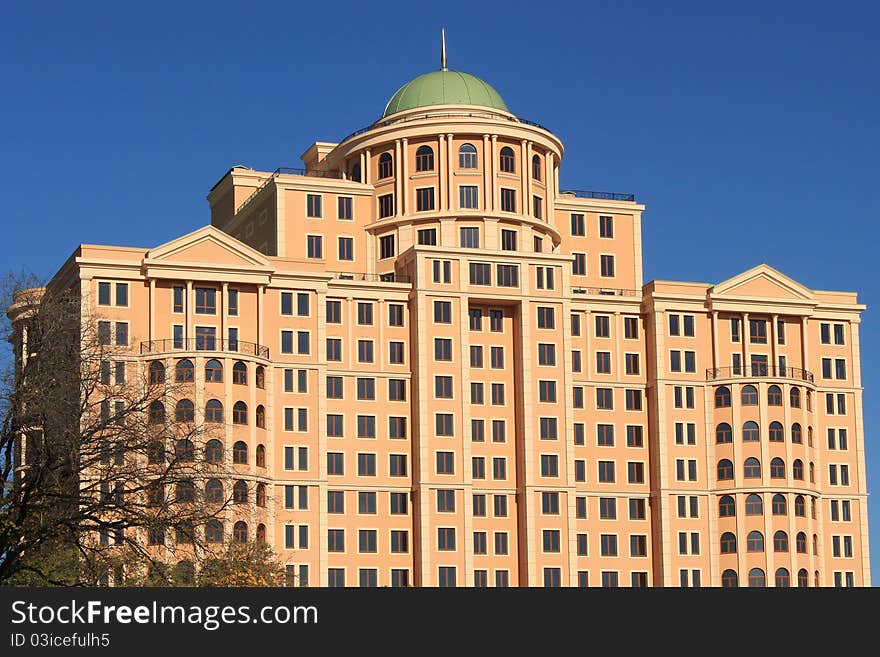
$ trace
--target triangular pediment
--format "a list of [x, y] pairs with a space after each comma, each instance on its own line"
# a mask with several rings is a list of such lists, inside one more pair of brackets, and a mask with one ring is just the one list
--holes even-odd
[[146, 262], [156, 265], [188, 264], [224, 268], [255, 268], [263, 270], [272, 268], [266, 256], [213, 226], [209, 225], [152, 249], [147, 253]]
[[766, 299], [781, 299], [795, 301], [812, 301], [814, 297], [813, 292], [809, 289], [766, 264], [762, 264], [714, 286], [709, 292], [713, 297], [724, 296], [743, 298]]

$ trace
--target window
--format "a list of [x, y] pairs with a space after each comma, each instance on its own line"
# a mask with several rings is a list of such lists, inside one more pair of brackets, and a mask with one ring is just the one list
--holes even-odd
[[558, 477], [558, 456], [554, 454], [543, 454], [540, 459], [541, 465], [541, 476], [548, 477]]
[[596, 353], [596, 372], [602, 374], [611, 374], [611, 356], [610, 352], [603, 352], [601, 351]]
[[715, 408], [725, 408], [731, 406], [731, 398], [730, 389], [725, 386], [721, 386], [715, 390]]
[[484, 263], [473, 263], [469, 263], [470, 285], [491, 285], [491, 265]]
[[395, 248], [395, 236], [392, 234], [380, 237], [379, 241], [380, 251], [380, 259], [392, 258], [396, 253]]
[[398, 327], [404, 326], [403, 318], [404, 306], [400, 304], [389, 304], [388, 308], [389, 310], [388, 322], [389, 326]]
[[430, 146], [424, 145], [418, 148], [416, 152], [416, 171], [418, 172], [434, 170], [434, 154], [433, 150]]
[[493, 460], [493, 479], [498, 480], [502, 480], [506, 479], [506, 459], [503, 457], [494, 457]]
[[639, 318], [635, 317], [624, 317], [624, 337], [627, 339], [638, 339], [639, 335]]
[[401, 379], [389, 379], [388, 397], [390, 401], [406, 401], [406, 393], [405, 380]]
[[755, 457], [750, 457], [745, 460], [744, 465], [744, 478], [761, 478], [761, 469], [760, 462]]
[[717, 469], [717, 480], [729, 480], [733, 479], [733, 465], [731, 461], [727, 459], [723, 459], [718, 462]]
[[425, 188], [416, 188], [416, 211], [430, 211], [435, 209], [435, 191], [433, 187], [429, 187]]
[[452, 340], [448, 338], [434, 338], [434, 359], [438, 361], [452, 361]]
[[319, 259], [323, 258], [322, 236], [310, 235], [307, 238], [307, 257], [310, 258]]
[[361, 553], [373, 553], [377, 552], [377, 530], [366, 530], [362, 529], [358, 531], [358, 551]]
[[639, 360], [639, 354], [635, 353], [625, 353], [625, 371], [627, 375], [638, 375], [640, 371]]
[[747, 552], [764, 552], [764, 544], [763, 535], [758, 531], [751, 531], [747, 537]]
[[350, 220], [353, 218], [352, 205], [352, 197], [339, 196], [337, 204], [337, 217], [341, 220]]
[[395, 212], [394, 194], [386, 194], [378, 197], [379, 209], [379, 219], [393, 216]]
[[357, 456], [358, 467], [357, 474], [360, 476], [376, 476], [376, 454], [370, 453], [358, 453]]
[[571, 236], [585, 236], [585, 228], [584, 215], [579, 213], [573, 213], [570, 215], [571, 225]]
[[605, 277], [614, 277], [615, 273], [614, 256], [612, 255], [604, 254], [600, 256], [600, 276]]
[[509, 147], [503, 147], [500, 152], [499, 157], [499, 171], [507, 173], [515, 173], [515, 158], [513, 150]]
[[438, 570], [438, 586], [442, 588], [451, 588], [456, 586], [456, 568], [453, 566], [441, 566]]
[[515, 230], [501, 229], [501, 249], [508, 251], [517, 251], [517, 233]]
[[613, 410], [613, 389], [609, 388], [596, 388], [596, 409]]
[[502, 187], [500, 191], [501, 193], [501, 210], [507, 212], [516, 213], [516, 190], [514, 189]]
[[341, 261], [353, 261], [353, 238], [345, 237], [338, 237], [338, 259]]
[[453, 396], [452, 388], [453, 388], [453, 376], [441, 375], [443, 376], [435, 376], [435, 397], [440, 398], [451, 399]]
[[408, 531], [404, 530], [391, 530], [391, 553], [408, 553]]
[[755, 442], [759, 441], [759, 428], [757, 424], [753, 421], [747, 421], [743, 426], [743, 442]]
[[613, 483], [615, 480], [615, 463], [612, 461], [598, 461], [598, 482]]
[[610, 318], [605, 315], [595, 315], [595, 337], [600, 338], [606, 338], [610, 337]]
[[98, 305], [105, 305], [109, 306], [111, 303], [111, 284], [108, 282], [98, 282]]
[[380, 155], [378, 163], [378, 178], [381, 179], [389, 178], [393, 176], [393, 159], [390, 153], [387, 152]]
[[625, 406], [626, 410], [635, 410], [637, 411], [642, 409], [642, 391], [640, 390], [627, 389], [625, 392]]
[[742, 388], [741, 394], [742, 406], [758, 405], [758, 396], [757, 389], [751, 385], [747, 385]]
[[485, 479], [485, 457], [472, 457], [472, 479]]
[[436, 468], [437, 474], [454, 474], [454, 452], [446, 451], [438, 451], [436, 454]]
[[735, 554], [737, 551], [737, 543], [735, 534], [730, 532], [726, 532], [721, 535], [720, 544], [720, 554]]
[[599, 215], [599, 236], [602, 238], [613, 238], [613, 216], [605, 216]]
[[560, 530], [548, 530], [546, 529], [542, 531], [543, 552], [555, 553], [560, 551]]
[[497, 264], [497, 285], [501, 287], [518, 287], [518, 265], [507, 265]]
[[438, 489], [437, 492], [437, 512], [455, 512], [455, 490]]
[[480, 248], [479, 233], [479, 227], [460, 227], [460, 246], [463, 248]]
[[572, 274], [585, 276], [587, 274], [586, 261], [586, 254], [582, 253], [573, 253], [572, 270]]
[[461, 185], [459, 188], [459, 204], [461, 209], [478, 209], [479, 207], [478, 187], [474, 185]]
[[555, 309], [551, 307], [539, 307], [537, 309], [537, 327], [543, 329], [555, 329]]
[[403, 515], [407, 513], [408, 505], [408, 500], [407, 493], [398, 493], [392, 492], [390, 495], [390, 513], [394, 515]]
[[554, 403], [556, 402], [556, 381], [550, 380], [541, 380], [539, 383], [539, 401], [543, 402]]
[[472, 144], [466, 143], [459, 148], [459, 168], [464, 169], [477, 169], [477, 152], [475, 147]]
[[540, 196], [534, 195], [533, 198], [533, 216], [538, 219], [542, 219], [542, 212], [543, 200]]
[[750, 342], [754, 344], [767, 344], [767, 324], [766, 320], [762, 320], [750, 319], [749, 322], [750, 338]]
[[629, 425], [626, 427], [627, 437], [627, 447], [643, 447], [643, 427], [636, 425]]
[[732, 443], [732, 427], [727, 423], [720, 423], [716, 428], [716, 443], [719, 444]]
[[307, 217], [314, 218], [322, 218], [322, 196], [318, 194], [307, 194]]

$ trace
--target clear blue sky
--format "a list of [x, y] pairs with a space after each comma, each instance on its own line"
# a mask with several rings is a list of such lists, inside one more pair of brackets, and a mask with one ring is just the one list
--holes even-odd
[[[440, 26], [447, 28], [449, 66], [481, 76], [496, 87], [514, 113], [547, 126], [563, 140], [567, 154], [561, 172], [563, 187], [634, 193], [647, 207], [644, 220], [645, 277], [716, 283], [764, 261], [812, 289], [855, 290], [869, 309], [863, 316], [861, 335], [869, 493], [880, 487], [880, 450], [874, 436], [880, 422], [878, 221], [880, 212], [880, 48], [875, 37], [880, 11], [876, 2], [697, 1], [509, 2], [218, 2], [6, 2], [0, 12], [0, 190], [2, 194], [0, 267], [51, 275], [81, 242], [152, 247], [209, 223], [206, 192], [235, 163], [271, 171], [279, 166], [301, 166], [298, 157], [314, 140], [335, 141], [377, 119], [394, 90], [411, 78], [438, 67]], [[873, 580], [880, 583], [880, 502], [870, 504]]]

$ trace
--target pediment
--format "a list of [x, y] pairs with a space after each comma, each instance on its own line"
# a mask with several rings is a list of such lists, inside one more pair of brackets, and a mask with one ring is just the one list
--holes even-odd
[[245, 268], [272, 269], [268, 259], [261, 253], [214, 227], [209, 225], [150, 250], [146, 256], [146, 262], [153, 265], [189, 264], [223, 268]]
[[812, 301], [814, 296], [811, 290], [766, 264], [762, 264], [714, 286], [710, 291], [712, 297], [727, 296], [741, 298], [766, 299], [775, 299], [795, 301]]

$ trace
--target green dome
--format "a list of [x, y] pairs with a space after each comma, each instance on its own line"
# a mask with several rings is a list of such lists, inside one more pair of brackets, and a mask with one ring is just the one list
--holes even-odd
[[440, 105], [471, 105], [491, 108], [508, 112], [508, 108], [498, 92], [489, 84], [477, 77], [464, 72], [442, 69], [419, 76], [401, 87], [390, 99], [381, 118], [384, 118], [396, 113], [420, 107]]

